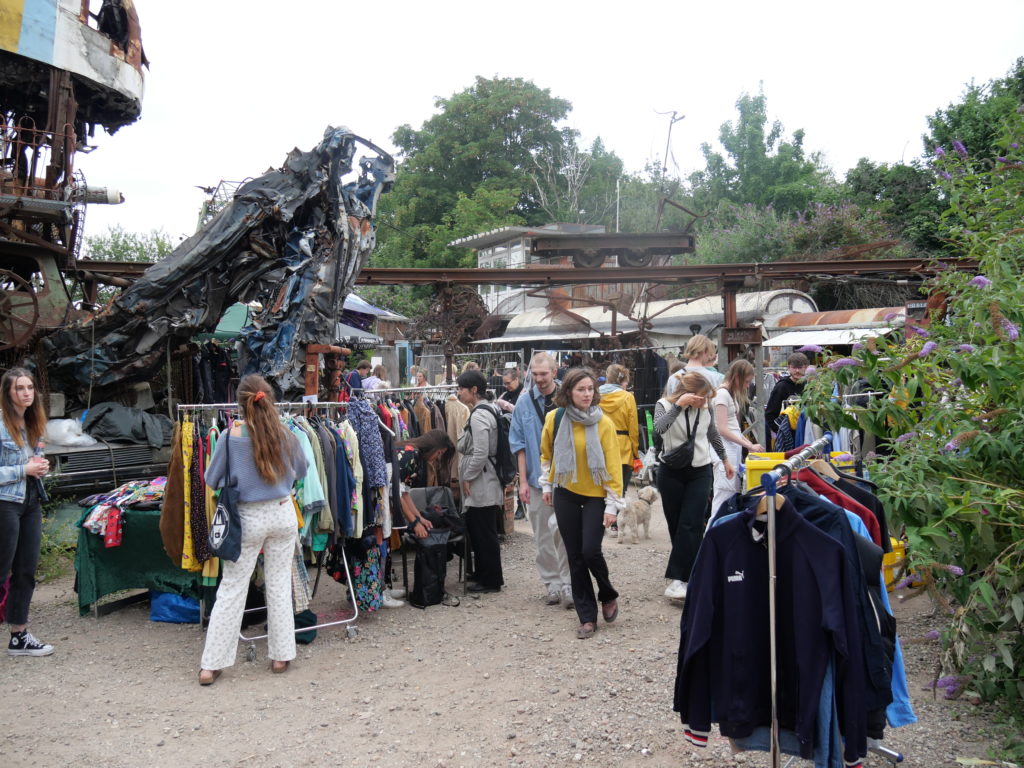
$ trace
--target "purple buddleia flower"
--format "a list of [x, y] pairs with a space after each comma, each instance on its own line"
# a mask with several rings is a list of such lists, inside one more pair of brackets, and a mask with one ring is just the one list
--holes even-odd
[[1006, 318], [1004, 317], [1001, 321], [1002, 328], [1010, 341], [1017, 341], [1019, 337], [1019, 329], [1016, 325]]
[[948, 181], [952, 179], [952, 175], [946, 171], [940, 171], [937, 175], [944, 180]]
[[925, 638], [929, 640], [937, 640], [940, 638], [940, 634], [938, 630], [931, 630], [925, 634]]
[[988, 288], [992, 286], [992, 281], [983, 275], [977, 275], [969, 281], [969, 285], [976, 287], [983, 288]]
[[967, 150], [964, 144], [958, 140], [954, 140], [952, 143], [954, 149], [961, 158], [966, 158], [968, 154]]
[[855, 342], [852, 346], [852, 350], [855, 351], [859, 351], [864, 349], [865, 345], [861, 342]]
[[1019, 146], [1020, 146], [1018, 142], [1013, 142], [1010, 144], [1010, 148], [1015, 149], [1019, 148]]
[[871, 461], [878, 458], [878, 454], [874, 451], [869, 451], [864, 457], [866, 461]]
[[945, 157], [946, 153], [943, 147], [937, 145], [934, 149], [934, 153], [936, 157]]
[[797, 349], [796, 351], [804, 353], [819, 353], [822, 351], [822, 347], [812, 344], [807, 344]]
[[922, 338], [926, 338], [930, 335], [929, 331], [909, 323], [905, 325], [905, 334], [908, 338], [915, 335], [921, 336]]
[[914, 439], [919, 435], [915, 430], [910, 432], [904, 433], [895, 438], [895, 442], [900, 443], [904, 443]]
[[859, 367], [863, 365], [861, 361], [851, 358], [842, 358], [828, 364], [829, 368], [834, 371], [844, 367]]
[[889, 322], [893, 320], [901, 314], [897, 312], [891, 312], [886, 314], [883, 318], [884, 322]]
[[1009, 162], [1007, 158], [1004, 156], [996, 156], [996, 161], [1000, 163], [1004, 163], [1004, 164]]
[[923, 345], [922, 349], [918, 352], [918, 357], [924, 357], [931, 353], [939, 345], [933, 341], [928, 341]]
[[[954, 387], [958, 387], [962, 385], [962, 380], [959, 378], [955, 378], [950, 382], [950, 386]], [[964, 345], [967, 346], [972, 346], [970, 345]]]
[[854, 460], [854, 458], [851, 454], [847, 453], [842, 453], [833, 457], [835, 461], [840, 462], [850, 462]]
[[897, 591], [908, 587], [913, 583], [913, 577], [908, 576], [893, 585], [893, 591]]
[[983, 507], [981, 510], [980, 514], [983, 516], [987, 516], [991, 514], [988, 508]]
[[[976, 351], [976, 347], [970, 343], [959, 344], [958, 351], [965, 353], [971, 353]], [[955, 380], [956, 384], [960, 384], [959, 380]]]
[[956, 576], [961, 576], [965, 573], [962, 568], [958, 566], [950, 564], [947, 564], [942, 566], [945, 570], [952, 574]]
[[943, 446], [942, 451], [947, 453], [956, 451], [959, 447], [958, 443], [955, 439], [948, 442]]

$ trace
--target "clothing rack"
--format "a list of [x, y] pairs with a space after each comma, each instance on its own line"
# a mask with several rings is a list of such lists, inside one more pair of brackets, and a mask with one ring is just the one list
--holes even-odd
[[[776, 591], [777, 568], [776, 555], [776, 495], [778, 480], [807, 465], [810, 460], [830, 453], [833, 437], [832, 432], [826, 432], [823, 436], [789, 459], [780, 463], [770, 471], [761, 475], [761, 482], [767, 504], [767, 537], [769, 576], [769, 601], [770, 671], [771, 704], [772, 710], [770, 756], [772, 768], [780, 768], [781, 751], [779, 745], [779, 729], [777, 713], [777, 674]], [[868, 749], [895, 764], [903, 761], [903, 755], [884, 747], [879, 743], [872, 743]], [[790, 759], [787, 763], [787, 768], [794, 761]]]
[[[350, 639], [355, 637], [358, 631], [354, 624], [359, 615], [359, 611], [352, 578], [347, 578], [346, 583], [350, 603], [354, 612], [349, 618], [294, 629], [296, 634], [335, 626], [346, 625], [346, 636]], [[346, 408], [348, 403], [335, 401], [313, 402], [301, 401], [274, 403], [275, 407], [286, 410], [299, 410], [323, 408]], [[217, 404], [177, 404], [178, 412], [238, 410], [238, 403], [221, 403]], [[246, 657], [248, 661], [255, 661], [256, 657], [255, 641], [268, 638], [268, 634], [249, 636], [240, 631], [239, 639], [248, 643]], [[325, 554], [321, 552], [317, 556], [317, 585]], [[350, 572], [346, 554], [343, 546], [341, 550], [343, 563], [346, 573]], [[205, 600], [200, 600], [200, 617], [206, 616]], [[245, 610], [245, 614], [263, 609], [259, 608]], [[316, 594], [316, 586], [313, 587], [312, 596]], [[200, 627], [205, 626], [201, 620]]]

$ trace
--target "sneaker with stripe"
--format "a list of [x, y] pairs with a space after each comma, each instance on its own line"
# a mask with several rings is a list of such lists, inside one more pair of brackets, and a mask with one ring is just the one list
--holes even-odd
[[26, 630], [16, 633], [12, 633], [8, 648], [8, 655], [13, 656], [47, 656], [54, 653], [54, 646], [40, 641]]

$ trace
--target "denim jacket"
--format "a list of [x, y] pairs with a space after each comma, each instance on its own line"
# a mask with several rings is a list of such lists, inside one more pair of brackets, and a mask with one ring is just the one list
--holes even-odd
[[5, 422], [0, 417], [0, 501], [21, 503], [25, 501], [26, 483], [25, 465], [34, 452], [33, 448], [28, 445], [27, 433], [23, 430], [22, 435], [23, 445], [19, 445], [15, 442], [7, 428]]

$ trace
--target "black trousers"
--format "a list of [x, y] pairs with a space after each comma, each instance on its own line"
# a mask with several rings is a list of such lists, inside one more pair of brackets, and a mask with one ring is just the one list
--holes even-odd
[[678, 469], [672, 469], [663, 465], [658, 467], [656, 481], [668, 527], [672, 548], [665, 574], [665, 578], [688, 582], [703, 536], [709, 498], [713, 483], [712, 464], [701, 467]]
[[499, 587], [504, 584], [498, 535], [496, 524], [496, 517], [500, 510], [498, 505], [482, 507], [466, 507], [465, 512], [467, 530], [474, 555], [475, 576], [478, 583], [487, 587]]
[[[604, 533], [603, 523], [605, 498], [583, 496], [559, 487], [553, 492], [553, 505], [559, 530], [567, 553], [574, 605], [581, 623], [597, 622], [597, 601], [605, 603], [616, 599], [619, 595], [610, 582], [608, 566], [602, 552]], [[591, 577], [597, 581], [598, 588], [596, 599]]]
[[29, 609], [35, 586], [35, 572], [39, 561], [42, 527], [42, 517], [41, 500], [32, 485], [36, 478], [27, 478], [28, 487], [24, 503], [0, 501], [0, 583], [9, 576], [11, 580], [6, 609], [6, 622], [15, 626], [27, 624]]
[[632, 464], [622, 464], [622, 498], [625, 498], [627, 490], [633, 474]]

